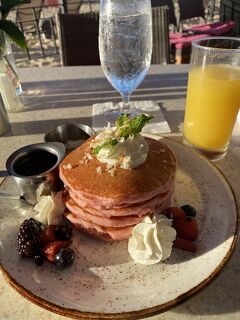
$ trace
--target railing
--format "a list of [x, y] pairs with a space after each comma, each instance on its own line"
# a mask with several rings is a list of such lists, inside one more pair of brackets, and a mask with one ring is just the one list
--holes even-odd
[[[64, 12], [77, 13], [87, 11], [94, 11], [99, 9], [99, 1], [93, 0], [63, 0], [57, 4], [46, 5], [36, 6], [31, 6], [31, 2], [28, 7], [28, 5], [19, 6], [18, 8], [14, 9], [11, 15], [11, 19], [15, 19], [15, 21], [23, 32], [28, 40], [30, 32], [34, 37], [35, 41], [39, 44], [39, 53], [37, 57], [40, 58], [55, 54], [59, 52], [56, 29], [55, 14], [59, 12], [66, 13]], [[26, 58], [29, 60], [36, 57], [31, 46], [27, 42]], [[52, 48], [51, 52], [45, 47], [44, 42], [42, 37], [44, 34], [46, 38], [52, 38]], [[22, 56], [21, 52], [17, 49], [16, 57]]]
[[[58, 53], [58, 48], [56, 40], [56, 33], [54, 30], [54, 17], [51, 16], [46, 18], [41, 17], [41, 12], [43, 7], [31, 7], [27, 8], [21, 8], [17, 9], [16, 16], [16, 23], [24, 34], [26, 39], [28, 39], [28, 34], [33, 34], [38, 42], [40, 47], [40, 57], [45, 57], [48, 55], [45, 50], [42, 38], [43, 33], [44, 29], [44, 26], [48, 25], [52, 40], [53, 40], [54, 50], [54, 54]], [[31, 60], [31, 46], [29, 46], [27, 40], [27, 46], [26, 50], [27, 58]]]
[[240, 34], [240, 0], [221, 0], [220, 5], [220, 20], [223, 21], [228, 21], [230, 20], [235, 21], [234, 34], [239, 36]]
[[99, 5], [100, 1], [94, 0], [78, 0], [80, 1], [72, 0], [62, 0], [62, 5], [61, 3], [62, 8], [62, 12], [65, 13], [76, 13], [78, 12], [74, 12], [75, 7], [80, 13], [83, 5], [84, 6], [88, 5], [88, 11], [90, 12], [95, 11], [94, 6], [95, 5]]

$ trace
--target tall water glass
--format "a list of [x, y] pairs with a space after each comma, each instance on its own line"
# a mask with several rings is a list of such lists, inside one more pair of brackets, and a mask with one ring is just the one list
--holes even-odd
[[191, 62], [188, 83], [187, 97], [184, 124], [184, 141], [190, 145], [197, 149], [212, 160], [217, 160], [223, 158], [227, 150], [240, 105], [240, 39], [228, 37], [211, 37], [193, 41], [192, 48]]
[[100, 0], [100, 7], [99, 43], [99, 50], [101, 65], [104, 72], [108, 80], [117, 91], [121, 94], [123, 103], [119, 105], [119, 108], [115, 114], [111, 114], [114, 119], [122, 113], [134, 113], [129, 104], [130, 95], [138, 86], [142, 81], [147, 73], [151, 62], [152, 46], [152, 29], [151, 4], [151, 0]]

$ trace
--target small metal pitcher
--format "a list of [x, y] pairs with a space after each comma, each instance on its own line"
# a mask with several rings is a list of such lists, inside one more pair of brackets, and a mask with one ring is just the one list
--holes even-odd
[[63, 159], [65, 154], [65, 148], [64, 144], [56, 142], [50, 143], [41, 143], [29, 145], [19, 149], [10, 155], [6, 162], [6, 171], [0, 171], [0, 176], [13, 176], [20, 194], [28, 203], [35, 205], [39, 200], [41, 195], [49, 195], [52, 191], [55, 192], [62, 190], [63, 184], [59, 177], [58, 166]]

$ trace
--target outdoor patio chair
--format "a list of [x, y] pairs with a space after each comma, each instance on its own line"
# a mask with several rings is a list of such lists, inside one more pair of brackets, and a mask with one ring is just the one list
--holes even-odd
[[[214, 23], [206, 23], [205, 10], [203, 0], [194, 0], [194, 5], [192, 5], [192, 0], [178, 0], [179, 8], [179, 13], [178, 30], [184, 29], [181, 31], [193, 34], [206, 34], [214, 36], [226, 35], [233, 30], [235, 24], [234, 21], [226, 21], [223, 23], [219, 21]], [[185, 20], [199, 17], [203, 19], [204, 23], [193, 26], [192, 27], [183, 29], [182, 26]], [[212, 6], [211, 3], [215, 2], [214, 0], [210, 0], [210, 3], [211, 8]], [[214, 9], [212, 8], [211, 11]]]
[[[16, 12], [16, 22], [25, 35], [29, 33], [34, 34], [39, 42], [42, 55], [44, 56], [44, 50], [42, 41], [41, 36], [41, 32], [39, 24], [41, 14], [43, 5], [43, 0], [32, 0], [31, 3], [24, 4], [17, 7]], [[27, 55], [29, 59], [31, 58], [28, 46], [27, 47]]]
[[16, 22], [21, 25], [22, 30], [35, 30], [38, 26], [43, 5], [44, 0], [32, 0], [31, 3], [24, 4], [17, 7], [16, 12]]
[[100, 13], [89, 12], [88, 13], [76, 14], [58, 14], [57, 19], [57, 28], [59, 36], [60, 52], [61, 61], [62, 65], [66, 66], [83, 65], [99, 65], [100, 63], [98, 47], [99, 14]]
[[170, 33], [171, 52], [175, 58], [175, 63], [189, 63], [190, 59], [192, 41], [205, 37], [212, 36], [228, 35], [233, 29], [235, 23], [233, 21], [221, 22], [207, 23], [194, 25], [188, 28], [183, 28], [184, 21], [190, 19], [198, 17], [203, 19], [204, 22], [206, 22], [205, 15], [205, 11], [203, 3], [203, 0], [194, 0], [194, 7], [192, 4], [192, 0], [178, 0], [179, 8], [179, 14], [178, 29], [182, 30], [182, 32], [176, 33]]
[[79, 11], [81, 4], [82, 0], [65, 0], [63, 1], [64, 13], [74, 14], [79, 13]]
[[169, 7], [167, 6], [160, 6], [158, 7], [153, 7], [152, 10], [152, 17], [153, 39], [152, 62], [154, 64], [166, 64], [170, 63], [170, 59], [169, 36]]
[[175, 27], [177, 27], [177, 21], [175, 13], [174, 4], [172, 0], [151, 0], [152, 7], [168, 6], [169, 25], [170, 24], [171, 24]]
[[206, 23], [205, 18], [205, 9], [202, 0], [178, 0], [179, 10], [179, 22], [177, 22], [181, 24], [184, 20], [195, 18], [198, 17], [202, 18]]
[[63, 9], [62, 13], [74, 14], [81, 13], [83, 7], [85, 7], [85, 11], [86, 9], [87, 6], [87, 11], [91, 12], [94, 11], [93, 5], [97, 3], [98, 5], [99, 3], [99, 1], [95, 0], [62, 0], [62, 5]]
[[171, 54], [173, 57], [175, 63], [178, 64], [188, 63], [190, 62], [191, 48], [192, 42], [193, 40], [197, 40], [208, 36], [208, 34], [202, 34], [190, 35], [178, 33], [170, 33]]
[[233, 29], [234, 35], [239, 36], [240, 34], [240, 1], [238, 0], [221, 0], [220, 3], [220, 21], [225, 22], [230, 20], [234, 21], [235, 25]]

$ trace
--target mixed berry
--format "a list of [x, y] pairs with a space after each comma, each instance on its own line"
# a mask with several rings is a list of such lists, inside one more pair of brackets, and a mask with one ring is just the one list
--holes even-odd
[[198, 224], [196, 218], [196, 209], [190, 205], [187, 204], [180, 207], [170, 207], [165, 210], [164, 214], [169, 218], [173, 219], [172, 227], [176, 230], [177, 234], [176, 240], [174, 241], [173, 246], [177, 248], [195, 253], [198, 249], [197, 245], [194, 240], [197, 240], [199, 232], [198, 229]]
[[[36, 265], [41, 266], [45, 260], [55, 264], [58, 267], [64, 268], [72, 265], [75, 259], [75, 253], [69, 246], [71, 245], [72, 229], [69, 225], [59, 225], [61, 226], [52, 225], [44, 226], [39, 222], [33, 218], [24, 220], [20, 227], [17, 237], [17, 247], [19, 255], [23, 257], [30, 257], [34, 259]], [[177, 235], [173, 245], [176, 249], [177, 248], [195, 253], [198, 249], [196, 242], [199, 232], [196, 217], [196, 209], [190, 205], [187, 204], [180, 207], [170, 207], [165, 210], [164, 213], [168, 218], [172, 219], [172, 226], [176, 231]]]
[[62, 268], [70, 266], [74, 262], [75, 258], [75, 254], [73, 250], [69, 248], [71, 242], [72, 232], [72, 228], [68, 225], [59, 225], [61, 226], [49, 225], [44, 227], [41, 223], [34, 219], [30, 218], [23, 221], [20, 227], [17, 237], [17, 247], [19, 255], [25, 257], [30, 257], [34, 258], [35, 263], [39, 266], [43, 264], [44, 260], [47, 260], [53, 263], [57, 266]]

